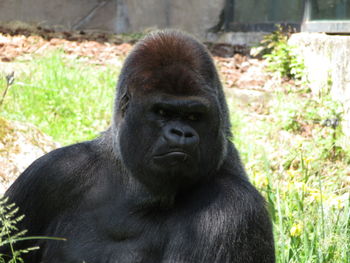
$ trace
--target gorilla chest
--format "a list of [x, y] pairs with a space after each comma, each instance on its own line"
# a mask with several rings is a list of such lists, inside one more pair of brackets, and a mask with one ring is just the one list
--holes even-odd
[[126, 263], [131, 262], [135, 263], [140, 262], [179, 262], [180, 259], [186, 261], [191, 259], [193, 254], [197, 248], [207, 246], [205, 243], [208, 237], [203, 237], [196, 227], [193, 220], [184, 219], [182, 215], [172, 215], [170, 218], [161, 214], [143, 215], [133, 215], [129, 213], [121, 207], [114, 209], [110, 207], [106, 207], [87, 213], [81, 214], [68, 224], [57, 228], [53, 236], [62, 236], [68, 239], [60, 244], [60, 247], [47, 245], [42, 262], [87, 262], [91, 263], [98, 262], [121, 262]]

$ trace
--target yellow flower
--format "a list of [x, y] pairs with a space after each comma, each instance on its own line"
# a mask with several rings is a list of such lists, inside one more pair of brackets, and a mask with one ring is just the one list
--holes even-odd
[[254, 173], [254, 181], [255, 185], [259, 187], [260, 188], [266, 188], [269, 183], [267, 176], [263, 174], [259, 173]]
[[311, 157], [307, 157], [303, 159], [305, 160], [304, 161], [306, 165], [310, 164], [311, 162], [315, 161], [315, 159]]
[[308, 190], [309, 198], [311, 201], [312, 203], [313, 201], [320, 202], [322, 198], [323, 200], [324, 198], [324, 196], [322, 195], [320, 190], [318, 189], [308, 187], [307, 192]]
[[290, 235], [293, 237], [298, 237], [301, 235], [303, 228], [303, 224], [301, 222], [297, 222], [294, 224], [293, 225], [290, 230]]
[[291, 178], [289, 179], [293, 179], [297, 177], [298, 177], [299, 173], [299, 172], [295, 170], [290, 169], [286, 171], [287, 175]]

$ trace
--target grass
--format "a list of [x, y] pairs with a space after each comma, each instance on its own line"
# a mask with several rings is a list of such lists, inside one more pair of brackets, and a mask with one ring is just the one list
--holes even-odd
[[[325, 120], [341, 119], [343, 108], [327, 97], [313, 98], [306, 93], [294, 92], [277, 92], [272, 95], [270, 101], [257, 107], [253, 105], [242, 105], [229, 98], [235, 143], [240, 151], [251, 180], [266, 198], [273, 219], [277, 253], [277, 262], [284, 263], [323, 263], [328, 262], [345, 263], [350, 262], [350, 227], [349, 174], [350, 152], [349, 145], [342, 133], [341, 128], [324, 125]], [[68, 144], [92, 138], [107, 127], [111, 117], [114, 88], [119, 69], [111, 66], [101, 66], [91, 65], [67, 58], [59, 50], [44, 57], [34, 57], [30, 61], [16, 61], [25, 65], [26, 70], [16, 72], [15, 81], [9, 90], [4, 103], [0, 109], [0, 115], [8, 119], [30, 122], [62, 144]], [[5, 88], [5, 79], [0, 79], [0, 91]]]
[[[28, 61], [18, 61], [19, 64], [26, 63], [26, 71], [15, 72], [15, 79], [14, 83], [9, 90], [4, 103], [0, 110], [0, 114], [7, 119], [23, 121], [32, 123], [55, 140], [63, 144], [73, 143], [82, 140], [90, 139], [94, 137], [108, 126], [111, 115], [114, 90], [119, 69], [111, 67], [104, 67], [93, 65], [86, 65], [86, 63], [66, 58], [61, 51], [56, 51], [45, 57], [38, 57]], [[0, 87], [2, 91], [5, 83], [3, 79]]]

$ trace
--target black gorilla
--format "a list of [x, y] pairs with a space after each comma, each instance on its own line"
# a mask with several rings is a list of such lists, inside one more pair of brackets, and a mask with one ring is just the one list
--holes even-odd
[[25, 262], [63, 263], [127, 262], [172, 263], [196, 262], [200, 263], [229, 262], [274, 262], [274, 247], [271, 225], [263, 198], [248, 181], [237, 152], [231, 141], [229, 114], [218, 75], [212, 60], [205, 47], [188, 35], [175, 31], [162, 31], [151, 34], [137, 44], [126, 60], [120, 75], [115, 102], [115, 111], [111, 127], [97, 139], [57, 149], [35, 161], [15, 182], [6, 193], [11, 202], [15, 202], [26, 216], [19, 228], [30, 230], [28, 235], [62, 237], [68, 241], [36, 240], [23, 244], [19, 242], [17, 246], [40, 245], [40, 250], [28, 254]]

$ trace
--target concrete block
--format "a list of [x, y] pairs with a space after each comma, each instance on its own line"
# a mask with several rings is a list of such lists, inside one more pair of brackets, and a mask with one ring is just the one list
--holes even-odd
[[344, 132], [350, 137], [350, 36], [340, 35], [330, 35], [319, 33], [299, 33], [297, 34], [293, 34], [289, 41], [290, 44], [296, 47], [299, 53], [303, 56], [308, 80], [310, 81], [310, 85], [313, 92], [318, 95], [326, 92], [330, 92], [332, 98], [341, 102], [344, 106], [345, 113], [343, 123]]

